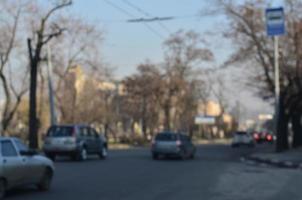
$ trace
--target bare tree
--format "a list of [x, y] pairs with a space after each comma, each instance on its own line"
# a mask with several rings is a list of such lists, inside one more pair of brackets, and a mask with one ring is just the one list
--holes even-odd
[[[30, 63], [30, 101], [29, 124], [29, 139], [31, 148], [38, 148], [38, 128], [39, 120], [37, 119], [36, 108], [36, 97], [37, 79], [37, 75], [39, 64], [43, 60], [42, 55], [42, 51], [44, 46], [54, 38], [60, 36], [64, 30], [59, 24], [55, 23], [51, 23], [50, 19], [52, 15], [53, 15], [59, 10], [71, 5], [73, 1], [67, 0], [63, 0], [61, 1], [57, 1], [55, 5], [44, 14], [41, 18], [38, 26], [36, 30], [34, 30], [34, 38], [28, 38], [28, 47]], [[34, 40], [34, 44], [32, 43]]]
[[[25, 5], [20, 3], [16, 2], [1, 1], [0, 6], [1, 13], [5, 16], [5, 20], [1, 20], [0, 25], [0, 79], [5, 98], [2, 115], [1, 124], [1, 134], [6, 134], [11, 121], [12, 120], [24, 94], [26, 93], [28, 87], [24, 87], [27, 73], [24, 73], [23, 77], [20, 78], [21, 82], [19, 82], [20, 85], [15, 84], [18, 82], [12, 80], [12, 55], [18, 51], [16, 50], [20, 50], [19, 39], [17, 34], [19, 30], [19, 26], [21, 19], [22, 15], [25, 11]], [[20, 53], [19, 58], [22, 57]]]
[[[273, 49], [273, 43], [271, 38], [267, 37], [264, 29], [265, 25], [263, 12], [267, 6], [265, 1], [253, 1], [247, 0], [243, 2], [237, 3], [227, 0], [217, 0], [215, 6], [221, 9], [222, 13], [228, 17], [229, 29], [225, 29], [225, 36], [236, 44], [237, 50], [227, 64], [240, 63], [244, 66], [250, 65], [257, 69], [253, 75], [251, 83], [258, 88], [259, 95], [265, 99], [271, 99], [274, 95], [274, 86], [273, 69], [274, 64]], [[301, 106], [299, 102], [301, 102], [301, 73], [302, 71], [300, 58], [301, 56], [301, 25], [302, 19], [300, 13], [302, 6], [300, 1], [293, 0], [285, 1], [285, 11], [287, 14], [287, 35], [281, 38], [279, 50], [281, 54], [280, 61], [280, 70], [281, 80], [280, 84], [281, 88], [277, 134], [277, 143], [276, 147], [277, 151], [287, 150], [288, 146], [288, 126], [289, 120], [297, 117], [296, 121], [300, 121], [301, 117], [298, 113], [293, 115], [294, 111], [300, 111]], [[302, 142], [301, 132], [295, 131], [295, 140], [300, 138]], [[299, 129], [300, 123], [295, 123], [298, 127], [293, 130]]]
[[[101, 82], [102, 81], [108, 80], [112, 77], [110, 71], [103, 63], [102, 54], [100, 53], [100, 49], [103, 39], [103, 31], [97, 28], [94, 24], [90, 24], [80, 19], [70, 16], [72, 17], [61, 17], [60, 22], [65, 28], [66, 30], [59, 38], [51, 43], [51, 47], [53, 54], [55, 81], [56, 79], [56, 87], [55, 91], [57, 103], [63, 121], [68, 118], [68, 120], [75, 117], [78, 107], [76, 107], [78, 97], [74, 87], [68, 78], [73, 67], [78, 66], [82, 68], [84, 72], [90, 74], [92, 71], [96, 76], [93, 77]], [[73, 96], [69, 98], [67, 106], [64, 93], [66, 88], [69, 88]]]
[[[193, 82], [199, 79], [198, 75], [201, 75], [196, 68], [206, 61], [210, 61], [213, 59], [213, 55], [211, 51], [205, 47], [205, 41], [201, 39], [200, 35], [192, 31], [187, 32], [179, 31], [171, 36], [164, 44], [165, 50], [164, 74], [165, 74], [164, 86], [165, 90], [163, 96], [162, 103], [165, 119], [165, 129], [172, 129], [171, 124], [172, 120], [171, 117], [173, 108], [174, 110], [174, 125], [178, 123], [179, 125], [179, 116], [183, 116], [183, 112], [190, 110], [196, 110], [196, 104], [192, 103], [188, 104], [187, 99], [196, 100], [195, 88], [190, 88], [193, 86], [198, 86]], [[180, 128], [178, 124], [178, 128]]]
[[134, 122], [141, 122], [142, 131], [146, 139], [147, 136], [147, 129], [149, 129], [152, 136], [153, 131], [159, 122], [160, 110], [160, 98], [162, 94], [162, 75], [159, 69], [153, 64], [146, 62], [146, 63], [139, 65], [137, 69], [139, 72], [126, 78], [123, 82], [125, 88], [126, 96], [125, 108], [124, 109], [128, 116], [131, 116]]

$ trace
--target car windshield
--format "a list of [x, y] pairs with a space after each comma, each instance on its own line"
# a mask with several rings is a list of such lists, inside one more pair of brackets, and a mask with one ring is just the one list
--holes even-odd
[[73, 132], [73, 127], [61, 126], [54, 126], [56, 127], [51, 127], [48, 132], [47, 135], [49, 137], [68, 137], [72, 136]]
[[177, 136], [176, 134], [166, 133], [161, 133], [156, 136], [156, 141], [175, 141], [177, 140]]
[[16, 138], [15, 143], [19, 151], [28, 151], [28, 147], [23, 143], [19, 140], [17, 139]]

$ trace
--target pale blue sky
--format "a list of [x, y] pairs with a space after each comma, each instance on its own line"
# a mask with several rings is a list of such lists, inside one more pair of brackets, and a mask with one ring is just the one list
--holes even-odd
[[190, 0], [129, 0], [127, 1], [153, 16], [160, 17], [173, 16], [181, 18], [174, 20], [162, 22], [166, 28], [164, 28], [156, 22], [148, 23], [161, 37], [151, 31], [143, 23], [126, 23], [125, 20], [133, 18], [128, 15], [132, 15], [136, 18], [147, 17], [135, 9], [126, 4], [123, 0], [107, 0], [126, 11], [128, 14], [121, 11], [108, 4], [105, 0], [90, 0], [86, 1], [80, 0], [75, 0], [72, 11], [87, 19], [103, 28], [105, 32], [105, 39], [103, 48], [103, 53], [106, 61], [116, 68], [116, 75], [120, 77], [131, 74], [135, 69], [137, 65], [147, 59], [156, 62], [162, 61], [163, 52], [162, 51], [162, 43], [169, 35], [181, 29], [188, 30], [193, 30], [204, 35], [210, 42], [210, 48], [214, 50], [218, 63], [227, 58], [228, 49], [224, 49], [222, 44], [213, 43], [215, 37], [209, 35], [208, 31], [215, 31], [216, 28], [218, 32], [220, 28], [218, 22], [217, 17], [197, 17], [201, 10], [207, 7], [206, 1]]

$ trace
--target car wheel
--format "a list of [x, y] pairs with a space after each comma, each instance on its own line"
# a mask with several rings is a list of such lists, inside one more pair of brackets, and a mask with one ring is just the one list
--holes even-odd
[[5, 182], [2, 178], [0, 181], [0, 199], [4, 199], [5, 194], [6, 192]]
[[100, 159], [106, 159], [108, 155], [108, 151], [106, 147], [104, 146], [102, 146], [101, 151], [99, 154]]
[[53, 161], [57, 160], [56, 159], [56, 155], [54, 154], [46, 154], [46, 158], [47, 157]]
[[153, 161], [154, 160], [158, 160], [159, 156], [157, 153], [153, 153], [152, 156]]
[[237, 144], [232, 144], [231, 147], [234, 148], [239, 147], [239, 145]]
[[87, 157], [87, 151], [85, 147], [84, 147], [80, 150], [79, 155], [79, 159], [80, 161], [84, 161], [87, 160], [88, 155]]
[[82, 147], [79, 152], [78, 152], [76, 156], [76, 160], [80, 161], [84, 161], [87, 160], [88, 155], [87, 157], [87, 151], [85, 147]]
[[50, 188], [51, 183], [52, 179], [52, 173], [48, 168], [44, 173], [42, 178], [39, 184], [37, 185], [39, 190], [42, 191], [48, 191]]
[[184, 150], [183, 149], [180, 153], [180, 155], [179, 155], [181, 160], [185, 160], [186, 158], [186, 154]]
[[195, 157], [195, 153], [193, 151], [191, 155], [190, 154], [190, 159], [194, 159]]

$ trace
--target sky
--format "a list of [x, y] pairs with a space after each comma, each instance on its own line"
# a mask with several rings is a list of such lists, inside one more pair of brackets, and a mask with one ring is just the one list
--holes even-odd
[[[134, 72], [137, 65], [147, 59], [157, 63], [163, 60], [162, 42], [168, 38], [170, 34], [182, 29], [185, 30], [193, 30], [208, 37], [208, 31], [213, 30], [218, 21], [211, 19], [211, 17], [200, 17], [199, 12], [207, 6], [206, 1], [188, 0], [148, 0], [89, 0], [91, 1], [76, 0], [73, 8], [76, 13], [92, 22], [100, 25], [105, 30], [105, 39], [103, 49], [104, 57], [116, 70], [116, 75], [121, 78]], [[152, 28], [152, 31], [144, 23], [127, 23], [126, 20], [136, 18], [148, 18], [147, 14], [153, 17], [167, 17], [169, 16], [178, 17], [176, 20], [164, 21], [160, 24], [158, 22], [148, 23], [148, 26]], [[141, 11], [130, 6], [126, 3], [129, 2], [141, 10]], [[222, 52], [219, 57], [227, 58]], [[216, 48], [214, 43], [211, 48]]]

